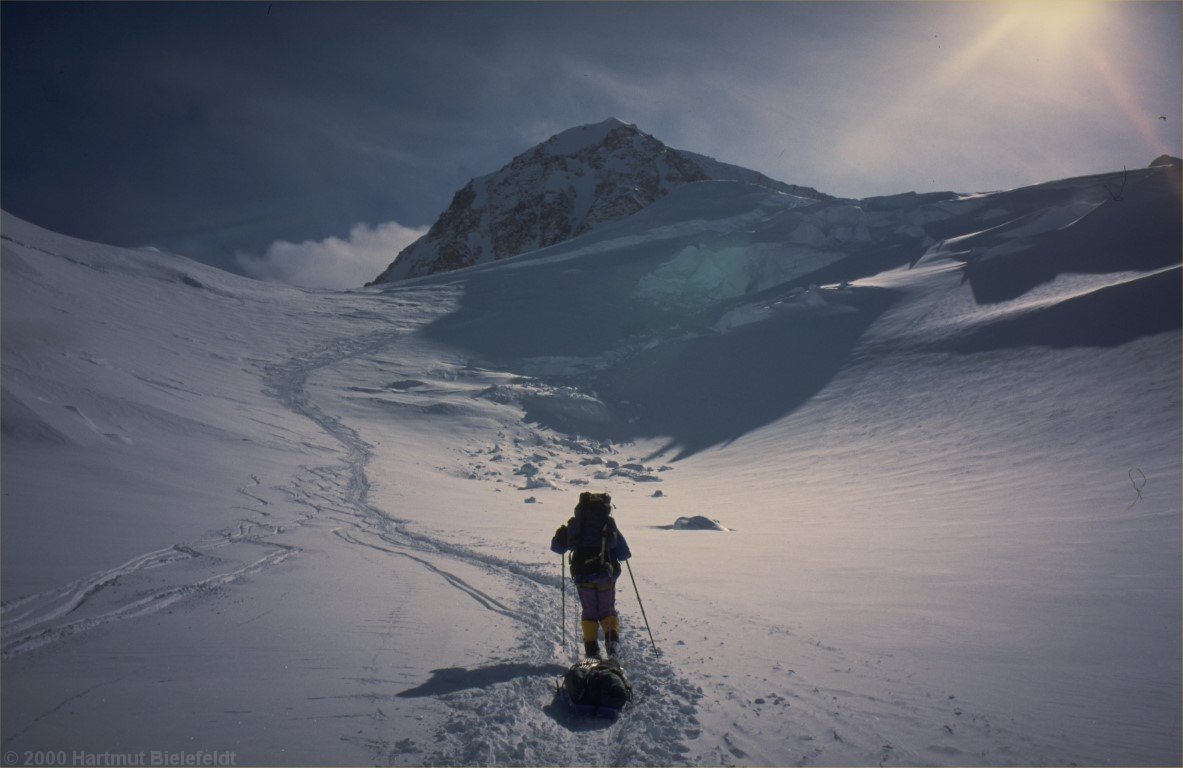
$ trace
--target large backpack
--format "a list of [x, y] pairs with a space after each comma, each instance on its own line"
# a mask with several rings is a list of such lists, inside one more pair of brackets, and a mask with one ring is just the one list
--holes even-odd
[[573, 710], [580, 714], [604, 716], [615, 716], [631, 699], [631, 686], [622, 668], [615, 659], [600, 660], [596, 659], [587, 659], [573, 666], [567, 671], [559, 685], [560, 692], [564, 694]]
[[568, 544], [572, 551], [570, 559], [572, 576], [576, 578], [587, 578], [599, 575], [618, 576], [620, 571], [619, 565], [611, 555], [616, 541], [615, 521], [611, 517], [612, 504], [610, 494], [583, 492], [577, 505], [572, 523], [568, 527]]

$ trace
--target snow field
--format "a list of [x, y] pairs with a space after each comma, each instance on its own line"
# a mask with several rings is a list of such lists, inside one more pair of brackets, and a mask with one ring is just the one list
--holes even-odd
[[[288, 291], [234, 278], [176, 257], [83, 244], [4, 217], [4, 384], [3, 723], [5, 749], [235, 749], [242, 764], [1174, 764], [1180, 759], [1180, 351], [1178, 324], [1104, 327], [1135, 305], [1171, 308], [1171, 263], [1152, 247], [1121, 263], [1103, 232], [1154, 229], [1158, 175], [1134, 172], [1126, 207], [1088, 199], [1096, 178], [970, 198], [918, 196], [793, 207], [766, 190], [716, 182], [690, 185], [633, 217], [574, 241], [502, 263], [362, 293]], [[559, 564], [546, 546], [583, 489], [611, 491], [659, 652], [652, 651], [627, 574], [617, 587], [635, 703], [618, 722], [577, 721], [553, 700], [553, 682], [576, 656], [577, 600], [567, 591], [568, 644], [562, 643]], [[680, 516], [716, 518], [728, 531], [671, 530]], [[1040, 255], [1056, 252], [1083, 260], [1042, 278]], [[730, 274], [721, 293], [698, 270]], [[1105, 247], [1080, 251], [1082, 228]], [[990, 256], [966, 267], [964, 247]], [[776, 241], [786, 258], [769, 270]], [[1080, 323], [1079, 306], [1104, 323]]]

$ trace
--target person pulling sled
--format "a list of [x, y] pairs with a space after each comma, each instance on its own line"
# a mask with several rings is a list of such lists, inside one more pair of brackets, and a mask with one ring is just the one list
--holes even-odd
[[551, 551], [561, 555], [570, 552], [570, 572], [577, 587], [582, 609], [582, 630], [584, 638], [585, 656], [598, 659], [600, 653], [599, 632], [603, 628], [607, 657], [614, 658], [619, 641], [619, 622], [615, 608], [615, 586], [622, 569], [620, 563], [632, 557], [627, 543], [611, 515], [613, 506], [609, 493], [581, 492], [573, 517], [557, 529], [551, 543]]

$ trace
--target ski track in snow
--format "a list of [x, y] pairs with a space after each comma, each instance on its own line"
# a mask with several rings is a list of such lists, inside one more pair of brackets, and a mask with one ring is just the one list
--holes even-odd
[[[172, 606], [185, 599], [210, 593], [239, 579], [280, 563], [299, 552], [299, 547], [267, 540], [282, 529], [260, 521], [243, 518], [236, 527], [223, 530], [213, 537], [191, 545], [181, 543], [139, 555], [116, 567], [95, 573], [55, 589], [24, 596], [5, 603], [0, 609], [3, 620], [3, 659], [8, 659], [65, 638], [113, 622], [141, 617]], [[167, 583], [162, 589], [149, 571], [174, 566], [163, 579]], [[256, 527], [268, 530], [267, 534], [255, 534]], [[258, 557], [259, 547], [267, 551]]]
[[53, 642], [111, 622], [141, 617], [169, 607], [189, 597], [206, 594], [246, 576], [282, 562], [299, 550], [294, 547], [245, 535], [228, 537], [225, 543], [214, 544], [212, 548], [238, 542], [271, 548], [266, 554], [243, 565], [194, 581], [187, 582], [143, 594], [135, 589], [127, 590], [117, 598], [115, 606], [95, 615], [78, 618], [70, 618], [101, 591], [117, 586], [120, 581], [143, 571], [197, 558], [211, 557], [180, 544], [140, 556], [121, 566], [74, 582], [58, 590], [31, 596], [20, 601], [31, 606], [10, 620], [6, 618], [3, 658], [7, 659]]
[[[344, 524], [332, 532], [343, 541], [417, 562], [486, 609], [506, 617], [517, 627], [518, 645], [512, 650], [514, 661], [538, 669], [554, 667], [562, 655], [552, 623], [546, 620], [554, 611], [554, 591], [560, 580], [519, 563], [470, 550], [408, 529], [406, 521], [389, 516], [369, 503], [366, 469], [373, 450], [347, 423], [323, 410], [311, 397], [306, 387], [309, 376], [317, 370], [376, 353], [398, 342], [401, 331], [383, 331], [360, 338], [339, 340], [267, 369], [265, 379], [269, 392], [287, 408], [310, 419], [342, 445], [345, 464], [309, 469], [290, 489], [290, 499]], [[554, 695], [555, 677], [537, 674], [438, 695], [451, 711], [430, 753], [422, 756], [423, 765], [515, 763], [520, 764], [688, 764], [685, 737], [697, 735], [696, 704], [703, 692], [648, 647], [635, 645], [622, 648], [621, 659], [627, 666], [634, 689], [634, 701], [618, 721], [587, 721], [571, 716]], [[449, 561], [475, 566], [510, 582], [517, 596], [517, 605], [507, 605], [446, 569]], [[392, 762], [408, 751], [405, 742], [366, 741], [375, 761]]]

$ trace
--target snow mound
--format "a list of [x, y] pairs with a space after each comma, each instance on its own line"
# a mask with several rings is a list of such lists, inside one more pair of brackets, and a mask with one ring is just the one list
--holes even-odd
[[696, 516], [687, 516], [679, 517], [671, 526], [667, 526], [667, 529], [676, 530], [708, 530], [729, 532], [731, 529], [724, 526], [717, 520], [703, 516], [698, 515]]

